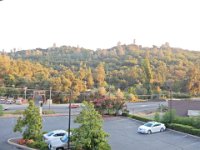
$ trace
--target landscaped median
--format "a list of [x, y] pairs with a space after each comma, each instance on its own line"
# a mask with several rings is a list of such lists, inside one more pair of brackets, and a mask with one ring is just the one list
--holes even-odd
[[7, 140], [8, 143], [18, 148], [20, 148], [24, 150], [39, 150], [37, 149], [36, 149], [28, 147], [25, 145], [18, 144], [19, 140], [21, 140], [21, 138], [11, 138]]

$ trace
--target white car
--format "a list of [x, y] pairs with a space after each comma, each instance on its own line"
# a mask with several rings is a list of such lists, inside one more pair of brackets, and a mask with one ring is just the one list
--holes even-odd
[[62, 137], [68, 132], [64, 130], [53, 130], [55, 131], [51, 131], [43, 135], [43, 138], [44, 140], [47, 144], [52, 140], [60, 139]]
[[49, 149], [52, 150], [63, 150], [68, 148], [68, 134], [65, 134], [64, 136], [60, 138], [55, 140], [51, 140], [49, 144], [48, 145]]
[[164, 124], [162, 123], [151, 121], [153, 122], [148, 122], [143, 125], [142, 125], [138, 127], [138, 131], [139, 133], [143, 133], [150, 134], [156, 132], [163, 132], [166, 128]]

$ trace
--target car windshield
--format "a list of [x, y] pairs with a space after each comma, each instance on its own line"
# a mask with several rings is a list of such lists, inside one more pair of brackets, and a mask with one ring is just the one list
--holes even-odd
[[54, 132], [51, 132], [47, 133], [47, 136], [50, 136], [54, 134]]
[[150, 123], [145, 123], [144, 126], [151, 127], [152, 125], [152, 123], [148, 122]]
[[68, 141], [68, 137], [66, 133], [64, 136], [59, 139], [64, 143], [66, 143]]

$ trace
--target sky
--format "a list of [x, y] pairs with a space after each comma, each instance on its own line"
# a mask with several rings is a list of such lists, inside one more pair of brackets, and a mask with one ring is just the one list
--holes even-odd
[[131, 44], [135, 38], [136, 40], [136, 44], [146, 47], [152, 47], [152, 45], [160, 46], [166, 42], [169, 42], [171, 47], [177, 47], [192, 50], [200, 50], [200, 18], [199, 20], [200, 10], [199, 8], [200, 0], [4, 0], [0, 2], [0, 51], [2, 50], [9, 51], [14, 48], [18, 50], [40, 48], [47, 48], [53, 46], [53, 42], [58, 46], [66, 45], [69, 46], [77, 46], [95, 50], [99, 48], [110, 48], [117, 45], [119, 41], [123, 44]]

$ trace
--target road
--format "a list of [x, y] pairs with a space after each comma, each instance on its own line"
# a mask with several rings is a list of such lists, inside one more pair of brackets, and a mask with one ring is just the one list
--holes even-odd
[[149, 112], [154, 111], [160, 106], [158, 105], [162, 105], [167, 106], [168, 105], [166, 101], [161, 101], [163, 102], [143, 102], [131, 103], [127, 103], [127, 107], [131, 114], [142, 112]]
[[[137, 113], [140, 112], [155, 111], [161, 103], [162, 104], [167, 106], [167, 102], [138, 102], [136, 103], [127, 103], [127, 107], [131, 114]], [[50, 106], [45, 104], [43, 107], [43, 110], [49, 110], [49, 107], [51, 111], [52, 110], [57, 113], [68, 113], [68, 104], [54, 104], [50, 105]], [[28, 105], [27, 104], [25, 105], [7, 104], [8, 105], [3, 104], [4, 107], [8, 107], [8, 111], [24, 110]], [[72, 109], [72, 111], [76, 112], [80, 112], [81, 109], [79, 108], [75, 108], [77, 109]]]
[[[161, 150], [159, 149], [166, 150], [200, 150], [200, 138], [195, 137], [182, 133], [175, 132], [170, 130], [160, 133], [151, 134], [151, 135], [140, 134], [136, 132], [139, 125], [141, 125], [141, 122], [132, 119], [121, 117], [110, 117], [104, 119], [104, 130], [110, 134], [109, 140], [109, 144], [110, 144], [113, 150], [123, 150], [121, 149], [130, 150], [136, 149], [141, 150]], [[11, 146], [6, 143], [7, 139], [13, 137], [20, 136], [20, 133], [13, 133], [12, 129], [16, 122], [16, 118], [0, 118], [0, 150], [17, 150], [17, 148]], [[48, 131], [56, 129], [67, 129], [68, 125], [68, 117], [66, 116], [58, 117], [43, 117], [43, 130]], [[72, 128], [79, 126], [72, 121]]]

